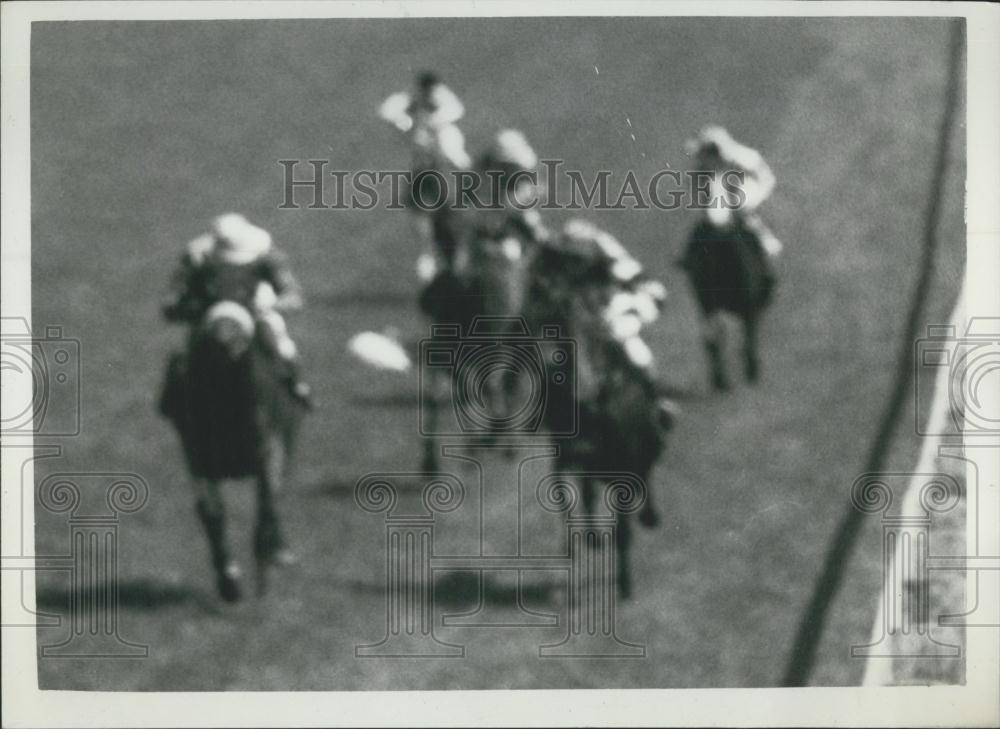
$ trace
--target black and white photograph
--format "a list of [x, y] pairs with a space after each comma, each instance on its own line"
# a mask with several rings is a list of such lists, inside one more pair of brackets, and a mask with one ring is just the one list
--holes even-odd
[[[963, 3], [641, 3], [534, 6], [517, 3], [13, 3], [4, 4], [2, 391], [4, 726], [371, 725], [994, 725], [999, 720], [1000, 580], [1000, 324], [997, 103], [1000, 11]], [[131, 708], [60, 709], [103, 696]]]

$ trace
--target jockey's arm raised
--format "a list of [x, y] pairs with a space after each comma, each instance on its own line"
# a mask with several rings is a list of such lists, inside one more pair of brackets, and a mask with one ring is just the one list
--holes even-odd
[[434, 106], [434, 110], [428, 118], [428, 122], [431, 126], [438, 127], [453, 124], [464, 116], [464, 106], [458, 97], [445, 84], [437, 84], [433, 89], [431, 100]]
[[403, 132], [409, 131], [413, 125], [413, 119], [408, 112], [411, 102], [411, 96], [405, 92], [400, 92], [391, 95], [385, 100], [379, 109], [379, 116], [383, 119], [391, 123]]
[[467, 169], [471, 167], [472, 161], [465, 149], [465, 139], [461, 131], [455, 125], [449, 125], [441, 128], [438, 132], [438, 146], [441, 153], [451, 164], [460, 169]]
[[760, 153], [756, 150], [736, 142], [731, 142], [725, 152], [725, 160], [745, 172], [744, 190], [746, 197], [744, 209], [751, 211], [755, 209], [767, 199], [773, 191], [776, 181], [773, 172]]

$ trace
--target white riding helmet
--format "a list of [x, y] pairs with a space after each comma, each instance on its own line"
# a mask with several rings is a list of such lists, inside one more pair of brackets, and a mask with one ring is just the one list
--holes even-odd
[[537, 155], [521, 131], [514, 129], [505, 129], [498, 133], [495, 142], [493, 153], [494, 158], [498, 162], [510, 164], [522, 170], [530, 170], [536, 167], [538, 163]]
[[696, 138], [687, 140], [685, 144], [685, 148], [688, 154], [695, 154], [704, 147], [713, 144], [720, 150], [725, 150], [734, 142], [733, 138], [728, 131], [724, 127], [717, 125], [710, 125], [702, 128]]
[[272, 242], [270, 234], [263, 229], [247, 221], [245, 217], [237, 213], [228, 213], [218, 216], [213, 222], [212, 231], [216, 239], [215, 254], [224, 262], [236, 264], [249, 263], [268, 251]]
[[568, 248], [584, 255], [604, 258], [610, 262], [612, 275], [616, 279], [623, 282], [632, 280], [642, 272], [642, 267], [613, 235], [582, 219], [575, 218], [567, 221], [563, 228], [563, 239]]

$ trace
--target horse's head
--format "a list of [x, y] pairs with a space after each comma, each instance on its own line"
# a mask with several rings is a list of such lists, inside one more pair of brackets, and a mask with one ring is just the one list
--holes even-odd
[[248, 351], [253, 340], [256, 325], [253, 316], [244, 306], [232, 301], [222, 301], [215, 304], [206, 312], [203, 325], [203, 335], [214, 344], [232, 361], [240, 360]]

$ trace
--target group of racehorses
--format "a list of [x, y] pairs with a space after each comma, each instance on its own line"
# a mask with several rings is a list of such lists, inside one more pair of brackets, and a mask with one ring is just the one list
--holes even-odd
[[[659, 523], [649, 479], [674, 418], [656, 383], [609, 337], [602, 308], [619, 282], [610, 274], [606, 260], [554, 244], [518, 236], [516, 254], [473, 224], [447, 219], [434, 227], [450, 236], [450, 247], [464, 247], [466, 265], [461, 272], [441, 271], [421, 297], [422, 307], [433, 325], [456, 324], [466, 332], [476, 317], [522, 321], [531, 337], [551, 328], [575, 344], [559, 370], [573, 372], [573, 386], [546, 390], [542, 421], [532, 436], [571, 432], [572, 436], [557, 439], [556, 470], [576, 474], [581, 506], [591, 512], [598, 487], [609, 488], [608, 474], [630, 474], [642, 489], [620, 504], [616, 534], [616, 575], [620, 594], [627, 596], [632, 592], [630, 515], [649, 528]], [[227, 545], [224, 504], [218, 486], [225, 479], [253, 477], [257, 480], [258, 509], [254, 552], [258, 593], [264, 592], [270, 568], [293, 560], [280, 527], [276, 505], [291, 462], [291, 453], [304, 412], [275, 375], [273, 357], [248, 333], [222, 318], [195, 329], [187, 355], [173, 360], [160, 408], [178, 429], [190, 472], [201, 487], [197, 511], [207, 535], [219, 593], [227, 602], [241, 599], [241, 572]], [[696, 226], [682, 261], [707, 322], [724, 309], [737, 315], [745, 324], [745, 362], [747, 379], [756, 380], [758, 369], [756, 332], [759, 316], [768, 302], [773, 281], [759, 261], [759, 248], [737, 221], [724, 231], [703, 223]], [[509, 373], [489, 390], [488, 405], [500, 417], [525, 382]], [[728, 387], [718, 338], [706, 337], [715, 388]], [[431, 418], [443, 395], [452, 391], [455, 383], [423, 377]], [[439, 470], [436, 438], [425, 436], [423, 470], [429, 474]], [[487, 440], [502, 433], [480, 433]]]

